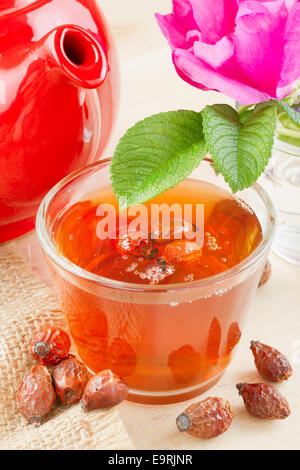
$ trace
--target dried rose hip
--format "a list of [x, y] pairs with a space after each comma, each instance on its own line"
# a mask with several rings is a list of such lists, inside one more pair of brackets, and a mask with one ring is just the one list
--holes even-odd
[[119, 338], [115, 338], [112, 342], [110, 346], [108, 351], [109, 363], [109, 368], [114, 370], [119, 376], [125, 377], [131, 375], [136, 367], [137, 359], [136, 353], [130, 343], [128, 343], [125, 339]]
[[256, 367], [260, 375], [267, 380], [275, 382], [281, 382], [288, 379], [292, 374], [292, 368], [290, 363], [286, 356], [282, 354], [276, 349], [269, 346], [261, 343], [258, 341], [251, 341], [251, 345], [250, 348], [253, 354], [255, 362]]
[[119, 237], [114, 244], [116, 249], [120, 254], [125, 255], [142, 256], [144, 252], [153, 248], [153, 242], [146, 237], [148, 236], [141, 236], [141, 234], [137, 232], [130, 231], [128, 232], [118, 236]]
[[86, 385], [91, 376], [85, 365], [81, 362], [77, 360], [74, 356], [71, 356], [64, 360], [57, 366], [55, 368], [52, 375], [55, 387], [56, 394], [63, 403], [68, 404], [72, 404], [78, 402], [82, 396]]
[[56, 365], [68, 356], [71, 345], [69, 337], [67, 333], [63, 330], [59, 328], [53, 327], [48, 327], [40, 330], [33, 338], [31, 344], [31, 352], [34, 358], [41, 364], [50, 366], [52, 365]]
[[128, 386], [124, 381], [110, 370], [105, 370], [90, 378], [87, 384], [81, 401], [83, 407], [86, 411], [90, 411], [96, 409], [109, 408], [119, 404], [126, 399], [128, 392]]
[[158, 249], [156, 248], [151, 244], [152, 242], [148, 243], [141, 244], [139, 251], [141, 256], [148, 260], [153, 260], [158, 254]]
[[27, 372], [23, 379], [16, 395], [16, 400], [15, 400], [17, 408], [24, 417], [28, 420], [29, 424], [34, 424], [39, 425], [42, 423], [43, 419], [51, 409], [53, 407], [56, 397], [52, 382], [51, 376], [46, 367], [41, 365], [37, 365]]
[[233, 413], [231, 409], [230, 404], [228, 401], [221, 398], [214, 397], [210, 397], [190, 406], [183, 413], [179, 415], [176, 421], [177, 427], [180, 432], [186, 431], [196, 437], [203, 439], [207, 439], [215, 437], [227, 431], [231, 424], [233, 419]]
[[271, 276], [272, 271], [272, 267], [270, 262], [271, 261], [267, 260], [259, 283], [259, 287], [260, 287], [267, 283]]
[[244, 401], [245, 406], [250, 414], [258, 418], [271, 420], [276, 419], [284, 419], [290, 415], [290, 408], [287, 401], [279, 392], [276, 388], [271, 385], [263, 383], [254, 383], [250, 384], [246, 383], [238, 383], [236, 386]]

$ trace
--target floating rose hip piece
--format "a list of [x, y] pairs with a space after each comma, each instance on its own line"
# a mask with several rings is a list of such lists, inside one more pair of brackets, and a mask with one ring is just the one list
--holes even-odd
[[44, 365], [52, 366], [57, 364], [68, 356], [71, 345], [70, 340], [68, 335], [65, 331], [60, 328], [50, 327], [41, 329], [38, 333], [37, 332], [34, 336], [31, 343], [31, 352], [34, 358], [39, 362]]
[[241, 331], [238, 323], [237, 322], [233, 322], [230, 326], [227, 335], [227, 341], [226, 350], [227, 354], [230, 354], [240, 340], [241, 336]]
[[185, 431], [194, 436], [203, 439], [207, 439], [215, 437], [227, 431], [231, 424], [233, 419], [233, 413], [230, 406], [230, 403], [226, 400], [216, 397], [211, 397], [190, 406], [183, 413], [179, 415], [176, 421], [177, 428], [181, 432]]
[[181, 383], [187, 383], [194, 379], [201, 371], [202, 362], [200, 354], [190, 345], [184, 345], [171, 353], [168, 358], [168, 365], [174, 378], [176, 382]]
[[163, 256], [167, 262], [175, 262], [181, 264], [192, 264], [195, 262], [199, 261], [202, 251], [200, 247], [197, 243], [191, 241], [183, 240], [177, 240], [166, 246], [165, 251], [164, 249]]
[[119, 376], [125, 377], [130, 375], [134, 372], [136, 365], [137, 361], [136, 354], [131, 344], [123, 338], [114, 338], [109, 348], [108, 354], [109, 368], [114, 370]]
[[259, 283], [259, 287], [260, 287], [267, 283], [269, 280], [271, 276], [272, 272], [272, 268], [271, 264], [269, 260], [267, 260]]
[[213, 317], [209, 330], [206, 351], [206, 355], [207, 359], [211, 361], [215, 364], [217, 364], [219, 357], [220, 351], [219, 353], [221, 343], [222, 335], [222, 329], [219, 321], [217, 317]]
[[120, 254], [125, 255], [131, 255], [140, 256], [142, 251], [152, 247], [152, 243], [147, 236], [141, 236], [138, 232], [130, 231], [123, 234], [116, 240], [115, 245], [116, 249]]
[[128, 386], [121, 378], [109, 370], [105, 370], [90, 378], [86, 386], [81, 402], [83, 407], [86, 411], [90, 411], [96, 409], [110, 408], [119, 404], [126, 399], [128, 392]]
[[226, 259], [227, 265], [231, 266], [247, 257], [261, 241], [262, 235], [260, 228], [253, 225], [253, 219], [254, 215], [252, 209], [246, 204], [240, 200], [227, 199], [219, 202], [214, 208], [205, 227], [206, 235], [206, 251], [215, 255], [220, 259]]
[[281, 382], [288, 379], [292, 374], [292, 368], [290, 363], [286, 356], [282, 354], [276, 349], [269, 346], [261, 343], [258, 341], [251, 341], [251, 345], [250, 348], [253, 354], [255, 362], [256, 367], [260, 375], [267, 380], [274, 382]]
[[22, 415], [27, 419], [30, 424], [40, 425], [45, 417], [54, 405], [56, 395], [52, 383], [51, 376], [46, 367], [42, 365], [36, 365], [29, 371], [25, 375], [23, 379], [16, 395], [16, 406]]
[[58, 365], [55, 368], [52, 375], [55, 387], [56, 394], [61, 401], [66, 404], [70, 404], [78, 402], [81, 398], [85, 387], [91, 375], [84, 364], [76, 359], [74, 356], [70, 356], [69, 358], [65, 359]]
[[249, 413], [257, 418], [271, 420], [280, 419], [284, 419], [290, 415], [291, 411], [287, 401], [279, 392], [276, 388], [271, 385], [263, 383], [254, 383], [250, 384], [246, 383], [238, 383], [236, 386], [240, 394]]

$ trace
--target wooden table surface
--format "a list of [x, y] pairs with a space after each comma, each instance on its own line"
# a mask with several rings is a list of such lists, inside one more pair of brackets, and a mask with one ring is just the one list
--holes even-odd
[[[202, 441], [177, 431], [175, 423], [176, 416], [195, 400], [173, 405], [155, 406], [139, 405], [125, 402], [118, 409], [136, 449], [300, 449], [300, 269], [288, 264], [271, 254], [270, 258], [273, 265], [273, 275], [268, 284], [258, 290], [249, 313], [248, 320], [237, 352], [231, 364], [219, 383], [201, 397], [220, 396], [230, 400], [236, 417], [228, 432], [217, 438], [207, 441]], [[214, 92], [204, 92], [190, 86], [178, 78], [172, 65], [170, 51], [154, 19], [154, 12], [167, 13], [171, 7], [171, 0], [99, 0], [114, 34], [120, 58], [122, 81], [122, 96], [119, 118], [113, 135], [104, 157], [110, 156], [118, 140], [127, 129], [138, 120], [157, 112], [175, 109], [190, 109], [199, 110], [208, 103], [225, 102], [232, 104], [232, 100]], [[278, 348], [290, 358], [294, 369], [294, 375], [286, 382], [277, 387], [289, 400], [292, 412], [287, 420], [275, 422], [261, 421], [250, 416], [245, 409], [235, 387], [236, 383], [246, 381], [261, 381], [254, 366], [249, 344], [251, 339], [259, 340]], [[33, 268], [41, 272], [41, 257], [35, 235], [20, 239], [20, 250], [29, 258]]]

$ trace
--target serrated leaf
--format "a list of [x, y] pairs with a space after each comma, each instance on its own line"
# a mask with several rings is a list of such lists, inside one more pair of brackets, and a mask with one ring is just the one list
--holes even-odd
[[145, 202], [155, 197], [161, 193], [175, 186], [189, 175], [199, 164], [206, 154], [206, 146], [203, 133], [201, 114], [193, 111], [186, 111], [182, 110], [157, 114], [135, 124], [120, 140], [113, 157], [111, 167], [111, 177], [113, 189], [118, 199], [121, 210], [127, 207]]
[[283, 102], [278, 100], [271, 100], [267, 103], [273, 103], [278, 106], [281, 110], [285, 111], [288, 117], [298, 126], [300, 126], [300, 113], [294, 109], [286, 103]]
[[255, 107], [254, 112], [241, 122], [238, 114], [233, 108], [228, 105], [215, 105], [206, 107], [202, 112], [205, 137], [209, 151], [216, 167], [234, 192], [238, 191], [250, 186], [260, 175], [263, 171], [271, 155], [274, 139], [274, 133], [276, 125], [276, 108], [272, 103], [267, 106], [262, 108]]

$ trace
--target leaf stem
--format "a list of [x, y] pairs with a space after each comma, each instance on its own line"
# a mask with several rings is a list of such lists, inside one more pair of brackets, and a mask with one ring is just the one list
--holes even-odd
[[289, 137], [293, 137], [299, 139], [300, 139], [300, 131], [295, 131], [288, 129], [287, 129], [283, 127], [279, 126], [276, 128], [276, 132], [282, 135]]
[[237, 111], [239, 115], [246, 111], [254, 105], [244, 105], [246, 106], [241, 106]]

